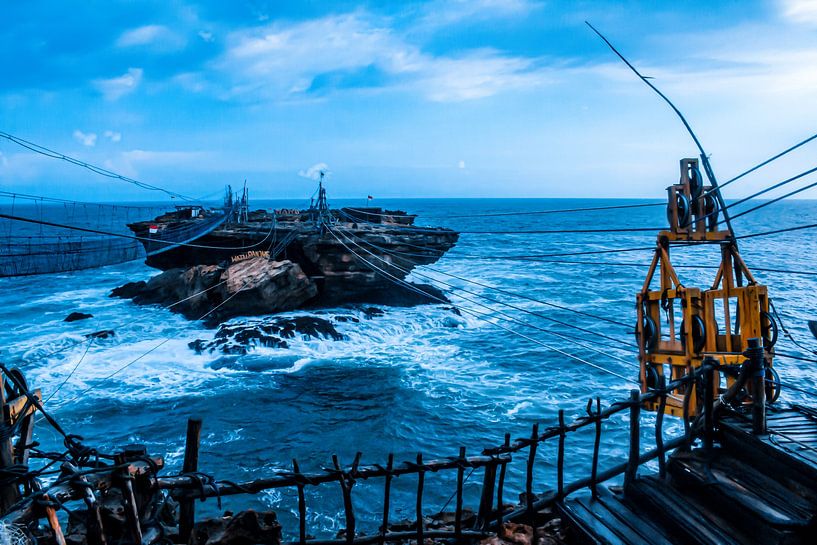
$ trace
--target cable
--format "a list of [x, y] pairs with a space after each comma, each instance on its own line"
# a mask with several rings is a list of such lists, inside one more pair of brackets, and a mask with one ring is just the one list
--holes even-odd
[[239, 247], [225, 247], [176, 242], [147, 237], [117, 233], [50, 222], [0, 213], [0, 218], [61, 228], [96, 234], [135, 240], [156, 242], [167, 245], [206, 249], [225, 250], [242, 250], [255, 247], [264, 243], [271, 235], [275, 228], [274, 222], [270, 222], [270, 232], [260, 241], [251, 245]]
[[[462, 277], [452, 273], [448, 273], [424, 264], [425, 267], [434, 272], [487, 288], [503, 294], [575, 313], [624, 327], [630, 328], [632, 325], [581, 311], [572, 308], [541, 300], [528, 296]], [[372, 247], [379, 250], [384, 253], [393, 255], [400, 259], [408, 260], [395, 255], [389, 250], [356, 236], [352, 232], [352, 236]], [[554, 320], [563, 325], [579, 329], [577, 326]], [[581, 329], [584, 331], [597, 335], [602, 335], [592, 331]], [[412, 266], [417, 263], [411, 262]], [[538, 315], [540, 318], [545, 316]], [[552, 321], [552, 318], [546, 317]], [[629, 346], [635, 346], [628, 343]], [[344, 231], [342, 227], [340, 230]]]
[[162, 192], [172, 197], [177, 197], [189, 201], [195, 201], [190, 197], [130, 178], [111, 171], [68, 156], [45, 147], [23, 139], [2, 131], [0, 131], [0, 137], [4, 138], [14, 143], [37, 153], [48, 157], [62, 160], [81, 167], [103, 176], [110, 178], [114, 178], [137, 186], [144, 189]]
[[86, 348], [84, 352], [68, 375], [63, 381], [43, 402], [44, 404], [49, 402], [54, 395], [59, 392], [62, 387], [70, 380], [77, 370], [85, 358], [89, 351], [92, 344], [95, 339], [94, 337], [91, 337], [91, 341]]
[[[537, 211], [528, 211], [497, 213], [471, 214], [459, 215], [433, 216], [423, 216], [426, 217], [449, 218], [491, 217], [530, 215], [538, 215], [562, 213], [624, 209], [661, 206], [667, 205], [663, 203], [654, 203], [604, 206], [580, 208], [547, 210]], [[372, 216], [389, 217], [393, 217], [398, 216], [395, 214], [375, 213], [353, 208], [345, 208], [348, 210]]]
[[775, 357], [782, 357], [812, 363], [817, 363], [817, 359], [804, 357], [780, 352], [776, 350], [774, 354]]
[[703, 164], [705, 172], [712, 185], [729, 230], [730, 234], [734, 235], [734, 231], [731, 224], [731, 219], [728, 214], [723, 196], [710, 163], [709, 158], [699, 140], [688, 122], [682, 113], [667, 96], [660, 91], [648, 78], [644, 76], [613, 46], [611, 42], [594, 27], [589, 22], [585, 21], [588, 27], [605, 42], [605, 43], [627, 66], [636, 76], [670, 106], [681, 121], [697, 147], [699, 151], [701, 160]]
[[[455, 308], [485, 321], [489, 324], [521, 337], [556, 352], [569, 358], [597, 369], [632, 383], [638, 383], [638, 382], [578, 357], [528, 336], [490, 321], [468, 309], [455, 305]], [[335, 233], [331, 227], [327, 226], [330, 233], [349, 251], [359, 259], [383, 275], [393, 279], [400, 285], [413, 289], [432, 299], [435, 299], [444, 304], [451, 304], [449, 302], [417, 289], [417, 288], [387, 272], [381, 268], [367, 260], [344, 243]], [[495, 308], [490, 310], [496, 312]]]
[[817, 227], [817, 223], [811, 224], [791, 227], [756, 233], [734, 237], [737, 239], [743, 239], [756, 237], [773, 235], [783, 233], [795, 231], [800, 230], [809, 229]]
[[[143, 358], [178, 336], [172, 336], [164, 339], [156, 345], [102, 379], [102, 381], [108, 380], [139, 361]], [[245, 282], [242, 287], [223, 301], [200, 317], [198, 320], [203, 320], [240, 293], [245, 289], [249, 282]], [[60, 404], [55, 408], [58, 410], [62, 407], [78, 399], [86, 393], [96, 388], [96, 386], [90, 386], [78, 394], [73, 398]]]
[[[627, 346], [635, 346], [615, 338], [563, 322], [541, 314], [495, 299], [480, 294], [451, 284], [416, 271], [406, 270], [384, 259], [359, 245], [347, 235], [343, 235], [346, 239], [360, 249], [389, 266], [397, 269], [405, 274], [412, 274], [444, 285], [455, 290], [459, 290], [491, 302], [528, 314], [554, 322], [564, 326], [580, 330], [596, 336], [600, 336]], [[582, 347], [617, 360], [628, 365], [637, 366], [634, 362], [623, 359], [563, 335], [520, 320], [505, 313], [479, 303], [471, 299], [458, 294], [454, 291], [450, 291], [451, 294], [475, 303], [508, 318], [510, 320], [521, 324], [558, 337]], [[483, 285], [476, 282], [472, 282], [479, 285]]]
[[4, 191], [0, 191], [0, 195], [14, 198], [18, 198], [26, 200], [51, 202], [56, 203], [89, 206], [143, 210], [152, 210], [166, 208], [165, 205], [160, 205], [150, 206], [146, 205], [142, 206], [107, 203], [102, 203], [75, 201], [51, 197], [34, 195], [21, 193], [16, 193]]
[[528, 234], [563, 234], [586, 233], [610, 233], [633, 232], [654, 232], [666, 229], [662, 227], [651, 227], [649, 228], [625, 228], [603, 229], [569, 229], [547, 230], [514, 230], [492, 231], [467, 231], [469, 230], [457, 231], [461, 234], [484, 234], [505, 235]]
[[[812, 141], [813, 140], [817, 139], [817, 134], [815, 134], [792, 146], [772, 157], [762, 162], [721, 184], [719, 187], [721, 189], [772, 162], [787, 154]], [[715, 190], [708, 190], [703, 194], [710, 194]]]

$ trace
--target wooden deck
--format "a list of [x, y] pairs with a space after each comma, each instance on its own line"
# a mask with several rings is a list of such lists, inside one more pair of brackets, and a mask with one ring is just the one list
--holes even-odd
[[667, 465], [667, 476], [642, 475], [622, 491], [614, 492], [601, 486], [596, 497], [588, 493], [572, 495], [558, 504], [575, 542], [593, 544], [758, 544], [793, 545], [817, 543], [817, 414], [812, 410], [800, 407], [768, 409], [768, 434], [757, 436], [752, 434], [752, 423], [739, 414], [730, 414], [719, 421], [720, 445], [709, 451], [701, 449], [675, 452]]

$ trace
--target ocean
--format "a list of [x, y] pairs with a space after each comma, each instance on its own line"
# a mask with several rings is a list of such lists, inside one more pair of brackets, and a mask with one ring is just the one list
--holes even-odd
[[[309, 472], [330, 466], [333, 453], [346, 465], [361, 451], [363, 464], [384, 464], [391, 451], [396, 461], [413, 460], [419, 451], [428, 459], [456, 456], [461, 445], [471, 454], [502, 443], [505, 432], [514, 438], [529, 436], [532, 423], [553, 424], [561, 408], [569, 418], [583, 413], [588, 400], [597, 396], [608, 403], [627, 396], [638, 374], [632, 329], [545, 305], [542, 301], [631, 324], [635, 321], [635, 297], [647, 271], [651, 250], [564, 256], [581, 252], [654, 246], [655, 232], [532, 234], [524, 231], [661, 227], [667, 224], [663, 206], [553, 214], [526, 214], [537, 211], [660, 202], [652, 200], [546, 199], [377, 199], [371, 204], [418, 214], [417, 225], [443, 226], [462, 231], [495, 231], [503, 234], [463, 233], [457, 245], [434, 265], [420, 268], [409, 280], [428, 284], [426, 276], [590, 330], [578, 331], [488, 301], [483, 304], [569, 338], [565, 339], [511, 321], [454, 295], [451, 302], [484, 317], [455, 313], [445, 304], [402, 308], [381, 307], [383, 315], [371, 316], [358, 307], [286, 313], [293, 316], [316, 315], [333, 321], [345, 340], [291, 339], [289, 348], [259, 348], [244, 356], [197, 355], [187, 344], [197, 339], [211, 339], [214, 333], [165, 309], [108, 297], [112, 288], [158, 273], [138, 261], [71, 273], [0, 279], [0, 324], [7, 333], [0, 360], [23, 371], [31, 386], [42, 389], [46, 405], [67, 431], [83, 436], [85, 443], [108, 452], [129, 443], [145, 444], [151, 454], [164, 454], [169, 474], [180, 470], [186, 421], [190, 416], [204, 419], [200, 470], [221, 479], [243, 481], [290, 469], [293, 457]], [[817, 319], [817, 275], [758, 271], [755, 276], [766, 285], [791, 336], [811, 350], [817, 347], [807, 328], [807, 320]], [[739, 245], [748, 267], [816, 272], [817, 240], [814, 229], [743, 239]], [[738, 236], [817, 222], [817, 201], [779, 202], [735, 220]], [[344, 526], [339, 486], [306, 487], [310, 535], [331, 536]], [[297, 497], [294, 490], [279, 490], [224, 500], [224, 509], [275, 509], [289, 537], [297, 533]], [[376, 531], [382, 507], [382, 480], [355, 485], [355, 507], [361, 531]], [[589, 474], [592, 433], [577, 433], [567, 439], [566, 473], [569, 481]], [[621, 462], [627, 455], [627, 420], [620, 417], [605, 424], [601, 466]], [[428, 514], [441, 509], [452, 496], [455, 472], [427, 475], [425, 503]], [[407, 475], [393, 482], [393, 519], [413, 519], [416, 479]], [[784, 381], [814, 390], [817, 376], [810, 364], [780, 357], [775, 363]], [[555, 444], [539, 450], [534, 490], [555, 488]], [[676, 264], [716, 266], [719, 258], [717, 246], [675, 250]], [[521, 458], [509, 467], [505, 497], [514, 502], [523, 488], [525, 465]], [[717, 271], [712, 268], [679, 268], [684, 286], [710, 286]], [[44, 450], [60, 450], [62, 439], [43, 422], [34, 431]], [[508, 328], [603, 367], [610, 375], [512, 333]], [[466, 505], [476, 509], [480, 483], [476, 476], [466, 482]], [[254, 201], [253, 208], [303, 207], [297, 201]], [[781, 334], [777, 349], [796, 355], [810, 355]], [[82, 335], [102, 329], [114, 330], [116, 336], [87, 343]], [[804, 402], [806, 394], [784, 388], [781, 402]], [[63, 319], [74, 310], [93, 314], [91, 319], [66, 324]], [[332, 206], [363, 206], [363, 201], [329, 200]], [[531, 298], [523, 299], [489, 290], [488, 285]], [[679, 431], [682, 424], [669, 417], [666, 432]], [[198, 506], [199, 511], [216, 513], [214, 500]], [[477, 281], [485, 287], [442, 275], [438, 271]], [[645, 425], [644, 444], [651, 442], [653, 431]], [[338, 315], [353, 315], [358, 321], [336, 321]], [[595, 331], [622, 342], [592, 335]]]

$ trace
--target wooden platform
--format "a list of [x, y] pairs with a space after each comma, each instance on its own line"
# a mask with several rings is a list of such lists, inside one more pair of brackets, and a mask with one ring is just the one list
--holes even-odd
[[709, 451], [675, 452], [667, 465], [667, 478], [651, 475], [638, 477], [620, 494], [601, 487], [595, 499], [589, 492], [574, 495], [559, 503], [559, 508], [576, 543], [601, 544], [634, 544], [657, 543], [689, 544], [784, 545], [817, 544], [817, 413], [801, 407], [791, 407], [783, 409], [770, 409], [768, 415], [769, 435], [752, 435], [751, 422], [738, 414], [727, 415], [719, 423], [721, 445]]

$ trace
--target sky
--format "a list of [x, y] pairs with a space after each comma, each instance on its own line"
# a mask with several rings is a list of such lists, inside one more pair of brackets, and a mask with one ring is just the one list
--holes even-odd
[[[677, 181], [679, 159], [698, 155], [692, 141], [670, 109], [626, 68], [584, 23], [589, 21], [681, 108], [699, 137], [721, 182], [817, 131], [817, 0], [623, 2], [511, 0], [345, 1], [84, 1], [33, 0], [4, 3], [0, 21], [0, 130], [144, 182], [197, 198], [218, 196], [226, 185], [240, 186], [246, 180], [253, 198], [309, 198], [317, 171], [326, 170], [329, 197], [663, 197], [665, 187]], [[100, 177], [72, 165], [37, 155], [0, 139], [0, 190], [87, 201], [148, 201], [163, 197], [123, 182]], [[739, 197], [815, 166], [817, 142], [728, 188], [727, 198]]]

